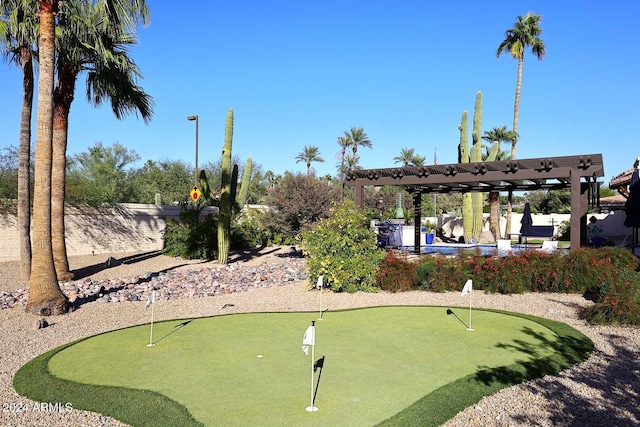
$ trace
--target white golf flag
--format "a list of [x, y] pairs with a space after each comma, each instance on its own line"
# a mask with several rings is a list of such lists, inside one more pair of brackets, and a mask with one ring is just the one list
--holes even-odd
[[461, 296], [465, 296], [468, 293], [472, 292], [472, 280], [470, 279], [468, 279], [464, 286], [462, 290]]
[[303, 337], [302, 350], [304, 351], [305, 355], [308, 355], [308, 350], [309, 350], [308, 346], [314, 346], [315, 344], [315, 326], [311, 325], [306, 330]]
[[156, 291], [154, 290], [152, 290], [152, 292], [149, 296], [147, 300], [147, 302], [145, 308], [148, 309], [151, 305], [155, 303], [156, 295]]
[[321, 290], [323, 285], [323, 275], [320, 275], [318, 278], [316, 286], [316, 289]]

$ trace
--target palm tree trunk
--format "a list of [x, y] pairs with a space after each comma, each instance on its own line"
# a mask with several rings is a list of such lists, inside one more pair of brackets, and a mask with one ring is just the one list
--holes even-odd
[[[522, 79], [523, 59], [524, 55], [522, 55], [518, 61], [517, 82], [516, 87], [514, 107], [513, 131], [517, 136], [518, 132], [519, 103], [520, 101], [521, 85]], [[511, 233], [511, 224], [512, 220], [511, 216], [512, 212], [513, 191], [509, 191], [507, 201], [507, 215], [505, 231], [505, 237], [509, 238]], [[510, 160], [516, 160], [516, 147], [517, 141], [512, 142], [511, 155]]]
[[31, 150], [30, 144], [31, 140], [31, 122], [33, 103], [34, 80], [32, 56], [29, 47], [25, 45], [21, 49], [23, 76], [23, 94], [21, 114], [18, 177], [18, 198], [17, 215], [20, 244], [20, 280], [26, 282], [30, 280], [31, 264], [31, 238], [30, 234], [31, 210], [31, 178], [30, 174]]
[[496, 241], [501, 239], [500, 223], [499, 206], [499, 192], [489, 192], [490, 210], [490, 230], [493, 236]]
[[74, 98], [74, 90], [76, 75], [73, 71], [60, 66], [57, 85], [54, 91], [53, 122], [52, 172], [51, 177], [52, 189], [51, 208], [52, 243], [55, 268], [59, 281], [70, 281], [73, 276], [69, 268], [65, 237], [65, 208], [66, 154], [68, 130], [68, 120], [71, 104]]
[[25, 311], [40, 315], [53, 315], [65, 313], [67, 306], [67, 301], [59, 286], [54, 265], [51, 238], [51, 178], [52, 158], [53, 100], [55, 45], [55, 22], [54, 13], [57, 8], [57, 1], [39, 0], [40, 21], [39, 52], [40, 74], [38, 88], [37, 125], [35, 156], [34, 202], [33, 211], [33, 248], [32, 269], [29, 286], [29, 296]]

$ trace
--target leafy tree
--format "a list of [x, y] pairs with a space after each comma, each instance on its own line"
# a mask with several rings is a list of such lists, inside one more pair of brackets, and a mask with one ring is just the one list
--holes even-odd
[[462, 198], [462, 193], [442, 193], [437, 195], [437, 207], [439, 212], [446, 213], [453, 213], [458, 216], [461, 214]]
[[616, 195], [617, 193], [616, 191], [612, 189], [607, 186], [602, 186], [599, 191], [600, 195], [600, 197], [608, 197]]
[[70, 160], [69, 181], [70, 203], [85, 203], [95, 205], [105, 203], [114, 203], [129, 202], [134, 200], [134, 192], [129, 181], [129, 171], [126, 167], [139, 160], [139, 156], [134, 150], [130, 150], [119, 143], [115, 143], [111, 146], [104, 146], [99, 141], [86, 152], [79, 153]]
[[540, 211], [540, 207], [542, 202], [546, 196], [547, 191], [543, 190], [531, 191], [533, 192], [526, 193], [525, 198], [525, 202], [529, 202], [532, 212], [536, 213]]
[[6, 200], [15, 200], [18, 195], [18, 184], [17, 180], [18, 168], [18, 150], [14, 145], [0, 149], [0, 206]]
[[[546, 53], [545, 45], [540, 36], [542, 32], [541, 24], [542, 16], [528, 12], [524, 17], [518, 16], [512, 28], [508, 29], [505, 34], [505, 38], [498, 47], [496, 55], [498, 59], [503, 52], [508, 52], [512, 57], [518, 61], [517, 78], [514, 106], [513, 126], [512, 128], [513, 132], [518, 133], [518, 126], [519, 110], [523, 63], [526, 48], [529, 47], [533, 55], [542, 60]], [[512, 192], [509, 192], [509, 199], [507, 205], [507, 214], [506, 233], [509, 234], [511, 230]], [[511, 154], [511, 160], [516, 159], [516, 149], [517, 139], [512, 141]]]
[[192, 167], [183, 161], [166, 159], [158, 161], [149, 160], [140, 168], [130, 173], [130, 182], [132, 189], [132, 199], [139, 203], [155, 203], [155, 194], [160, 194], [162, 203], [165, 204], [174, 204], [187, 201], [189, 197], [189, 191], [192, 186]]
[[326, 161], [320, 156], [319, 148], [315, 146], [305, 146], [303, 151], [298, 154], [295, 158], [297, 163], [301, 162], [305, 162], [307, 167], [307, 174], [309, 175], [311, 171], [311, 162], [322, 162]]
[[273, 211], [265, 216], [265, 224], [271, 231], [291, 237], [297, 235], [300, 231], [328, 215], [330, 206], [339, 198], [339, 187], [330, 185], [312, 175], [292, 174], [287, 172], [278, 185], [270, 189], [266, 200], [269, 205], [273, 207]]
[[546, 193], [544, 198], [540, 204], [540, 211], [545, 214], [558, 213], [571, 213], [571, 196], [569, 190], [551, 190]]

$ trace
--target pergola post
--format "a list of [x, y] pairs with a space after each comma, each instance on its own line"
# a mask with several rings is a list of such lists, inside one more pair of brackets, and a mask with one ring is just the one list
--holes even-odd
[[354, 189], [355, 197], [355, 205], [360, 208], [364, 208], [364, 187], [362, 183], [358, 181], [356, 181]]
[[571, 236], [570, 249], [576, 249], [587, 244], [587, 233], [586, 229], [588, 204], [588, 183], [582, 183], [580, 175], [576, 173], [571, 173], [571, 209], [570, 232]]
[[420, 252], [420, 248], [421, 244], [420, 240], [421, 232], [421, 196], [422, 194], [420, 190], [416, 189], [413, 193], [414, 220], [414, 253], [419, 256]]

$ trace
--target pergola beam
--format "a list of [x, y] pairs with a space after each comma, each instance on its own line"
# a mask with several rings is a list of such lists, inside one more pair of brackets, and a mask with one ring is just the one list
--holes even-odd
[[346, 183], [354, 187], [356, 206], [364, 207], [364, 186], [380, 187], [385, 185], [405, 187], [413, 195], [417, 226], [415, 244], [415, 250], [419, 253], [419, 236], [420, 222], [419, 201], [423, 193], [431, 193], [513, 191], [532, 191], [542, 189], [571, 189], [571, 249], [586, 244], [586, 219], [588, 204], [588, 190], [590, 180], [605, 176], [601, 153], [584, 155], [499, 161], [426, 166], [360, 170], [351, 170], [346, 173]]

